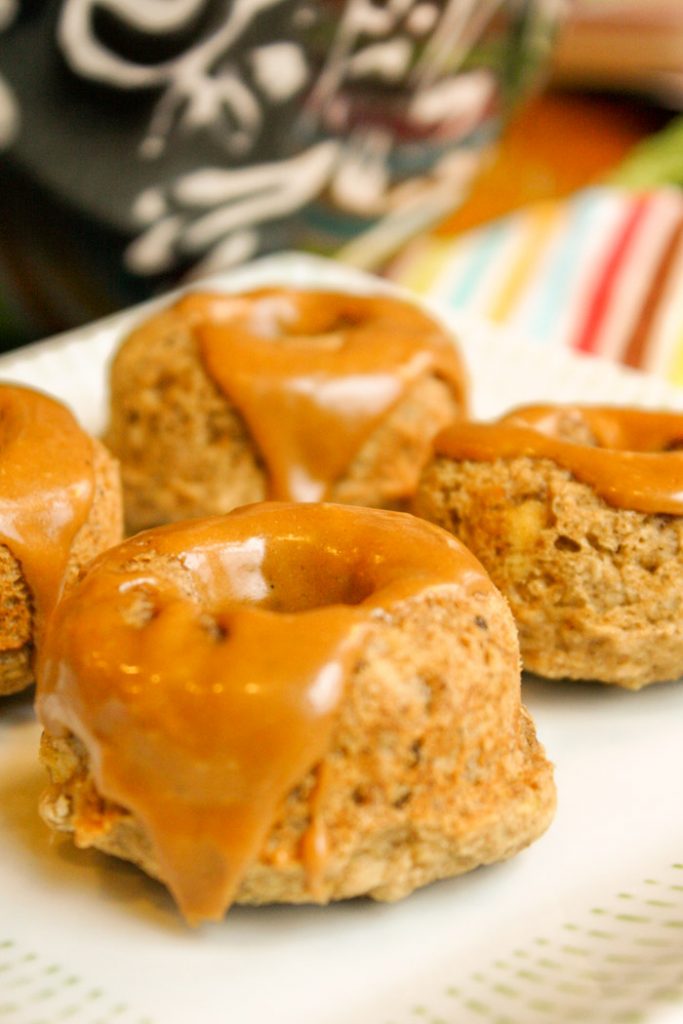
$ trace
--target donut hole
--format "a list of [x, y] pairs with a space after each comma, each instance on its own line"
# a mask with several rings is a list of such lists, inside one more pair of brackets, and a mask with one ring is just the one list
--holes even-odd
[[361, 298], [340, 303], [337, 296], [316, 293], [301, 300], [295, 305], [280, 296], [263, 297], [252, 312], [248, 329], [260, 338], [277, 338], [280, 343], [300, 343], [302, 339], [312, 346], [335, 350], [342, 347], [347, 334], [366, 327], [372, 323], [375, 317], [374, 305], [369, 300]]
[[362, 314], [359, 310], [345, 309], [338, 312], [328, 330], [330, 332], [341, 332], [355, 329], [365, 324], [368, 318], [366, 314]]
[[291, 576], [285, 580], [273, 581], [269, 599], [264, 603], [269, 610], [290, 614], [314, 610], [336, 605], [356, 606], [361, 604], [374, 592], [375, 588], [371, 581], [359, 574], [342, 570], [333, 576], [318, 575], [304, 571]]
[[589, 422], [583, 410], [575, 408], [559, 408], [550, 410], [530, 408], [517, 410], [506, 419], [513, 426], [529, 427], [547, 436], [563, 442], [592, 447], [606, 447]]
[[602, 449], [643, 453], [663, 453], [683, 450], [683, 437], [677, 435], [673, 427], [671, 437], [663, 439], [659, 433], [651, 434], [647, 419], [636, 418], [634, 422], [620, 418], [618, 414], [610, 415], [603, 412], [577, 408], [557, 411], [548, 421], [548, 432], [559, 440]]
[[361, 560], [350, 560], [331, 544], [321, 547], [309, 542], [293, 541], [279, 546], [266, 561], [262, 572], [269, 592], [260, 603], [269, 610], [291, 614], [337, 605], [356, 606], [366, 600], [377, 588], [373, 573]]
[[334, 336], [366, 325], [373, 315], [365, 303], [363, 306], [348, 303], [341, 305], [336, 301], [324, 302], [306, 303], [307, 307], [299, 317], [283, 320], [280, 325], [293, 337], [307, 336], [313, 339], [330, 335]]

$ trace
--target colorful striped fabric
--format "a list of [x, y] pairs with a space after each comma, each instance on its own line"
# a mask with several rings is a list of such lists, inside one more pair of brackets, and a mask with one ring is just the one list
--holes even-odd
[[683, 193], [675, 187], [640, 193], [611, 187], [600, 187], [583, 191], [566, 200], [541, 203], [455, 239], [424, 237], [407, 248], [388, 271], [391, 278], [449, 306], [509, 325], [538, 344], [562, 346], [654, 372], [679, 385], [683, 385]]

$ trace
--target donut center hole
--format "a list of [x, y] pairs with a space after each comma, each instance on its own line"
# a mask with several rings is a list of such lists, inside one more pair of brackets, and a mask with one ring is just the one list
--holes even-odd
[[302, 565], [285, 574], [278, 573], [268, 578], [270, 593], [264, 604], [271, 611], [292, 614], [337, 605], [353, 606], [361, 604], [375, 589], [372, 582], [359, 573], [349, 571], [348, 567], [336, 566], [332, 572], [318, 571], [313, 567]]
[[329, 332], [334, 332], [345, 331], [359, 327], [363, 324], [363, 317], [358, 311], [346, 310], [341, 312], [335, 317], [334, 321], [328, 329]]
[[281, 344], [289, 342], [299, 344], [303, 339], [313, 347], [327, 349], [339, 349], [344, 343], [346, 334], [364, 326], [368, 320], [368, 310], [352, 307], [336, 308], [325, 303], [322, 296], [320, 301], [310, 305], [298, 315], [295, 311], [277, 303], [263, 304], [254, 323], [258, 333], [266, 337], [277, 337]]
[[585, 418], [579, 410], [570, 409], [555, 412], [541, 421], [536, 423], [532, 420], [532, 424], [543, 433], [560, 441], [592, 447], [604, 447], [600, 440]]
[[242, 562], [238, 576], [232, 578], [237, 585], [235, 596], [241, 603], [254, 604], [270, 611], [291, 614], [337, 605], [355, 606], [363, 602], [377, 588], [370, 561], [344, 551], [341, 546], [323, 539], [288, 537], [268, 544], [257, 564]]
[[286, 325], [293, 333], [306, 334], [313, 336], [331, 334], [357, 328], [366, 323], [369, 318], [369, 311], [350, 307], [334, 309], [321, 305], [318, 309], [309, 311], [306, 317], [295, 323]]
[[595, 448], [638, 453], [662, 453], [683, 451], [683, 438], [672, 432], [672, 436], [662, 436], [662, 429], [656, 426], [653, 431], [647, 420], [631, 422], [628, 417], [624, 420], [617, 416], [604, 415], [600, 410], [595, 414], [577, 409], [568, 409], [555, 412], [535, 423], [536, 428], [559, 440]]

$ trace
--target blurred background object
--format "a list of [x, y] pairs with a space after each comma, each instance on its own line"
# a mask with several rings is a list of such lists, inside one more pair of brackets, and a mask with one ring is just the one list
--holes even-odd
[[373, 266], [408, 237], [436, 222], [461, 202], [474, 175], [521, 95], [526, 93], [548, 55], [565, 0], [136, 0], [0, 0], [0, 221], [0, 326], [4, 347], [80, 323], [188, 279], [243, 262], [259, 253], [298, 247], [345, 255], [356, 263]]
[[539, 345], [565, 347], [585, 355], [598, 356], [655, 373], [683, 387], [683, 116], [677, 112], [683, 98], [676, 85], [683, 80], [683, 3], [677, 0], [578, 0], [555, 52], [551, 88], [529, 104], [514, 121], [494, 160], [478, 179], [467, 202], [435, 231], [406, 246], [387, 270], [394, 279], [463, 312], [495, 321]]
[[520, 109], [494, 158], [478, 177], [468, 199], [442, 226], [443, 235], [452, 236], [538, 200], [564, 197], [584, 186], [611, 181], [625, 186], [646, 188], [666, 183], [683, 185], [683, 123], [674, 116], [683, 99], [683, 0], [573, 0], [569, 15], [555, 43], [549, 86]]
[[573, 16], [559, 43], [554, 60], [556, 81], [567, 84], [604, 89], [627, 89], [651, 95], [656, 101], [683, 110], [683, 3], [679, 0], [577, 0]]

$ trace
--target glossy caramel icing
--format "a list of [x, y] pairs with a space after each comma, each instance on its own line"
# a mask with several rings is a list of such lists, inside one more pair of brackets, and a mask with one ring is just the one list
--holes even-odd
[[66, 408], [53, 399], [24, 387], [2, 384], [0, 388], [0, 542], [6, 546], [19, 563], [32, 596], [38, 626], [58, 599], [73, 540], [88, 516], [94, 491], [92, 443]]
[[435, 440], [436, 453], [460, 460], [487, 461], [525, 457], [551, 460], [594, 489], [597, 494], [613, 506], [645, 513], [683, 514], [683, 451], [678, 450], [683, 444], [683, 414], [625, 408], [573, 406], [539, 406], [517, 409], [494, 423], [462, 423], [446, 429]]
[[[268, 503], [242, 508], [226, 516], [150, 530], [103, 554], [60, 605], [52, 621], [39, 668], [38, 713], [48, 731], [59, 736], [71, 731], [86, 745], [96, 786], [102, 795], [130, 810], [143, 823], [164, 879], [188, 920], [219, 919], [228, 907], [248, 866], [257, 856], [286, 796], [326, 754], [349, 671], [361, 652], [364, 633], [376, 617], [431, 588], [454, 590], [465, 600], [474, 593], [490, 593], [494, 587], [475, 558], [446, 532], [407, 515], [335, 505]], [[316, 827], [316, 791], [326, 784], [319, 771], [310, 806], [311, 823], [301, 851], [313, 895], [328, 852], [324, 833]]]
[[465, 408], [464, 372], [452, 339], [433, 319], [413, 305], [393, 298], [275, 289], [268, 289], [237, 296], [194, 294], [182, 299], [176, 309], [192, 323], [207, 371], [245, 421], [267, 469], [269, 499], [315, 501], [330, 497], [333, 484], [345, 474], [365, 441], [418, 380], [428, 375], [438, 376], [449, 386], [460, 409]]

